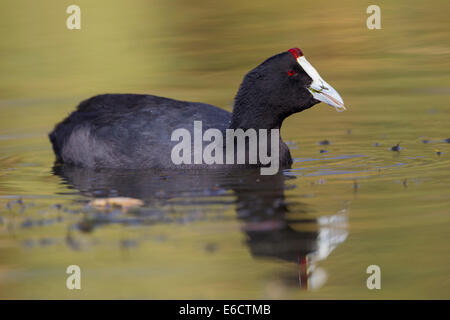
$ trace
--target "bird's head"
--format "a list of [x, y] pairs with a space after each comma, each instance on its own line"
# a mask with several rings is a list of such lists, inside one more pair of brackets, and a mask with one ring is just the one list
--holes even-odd
[[323, 79], [312, 65], [307, 60], [300, 49], [294, 48], [276, 55], [268, 59], [252, 70], [245, 76], [236, 96], [233, 120], [239, 119], [243, 126], [250, 127], [244, 123], [256, 123], [248, 118], [255, 117], [258, 123], [264, 123], [264, 127], [275, 127], [290, 115], [312, 107], [319, 102], [323, 102], [333, 107], [338, 111], [346, 110], [343, 100], [336, 90]]

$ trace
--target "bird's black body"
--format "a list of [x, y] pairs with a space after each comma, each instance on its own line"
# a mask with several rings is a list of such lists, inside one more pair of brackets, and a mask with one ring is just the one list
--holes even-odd
[[[238, 129], [280, 129], [284, 119], [294, 113], [302, 111], [318, 103], [305, 88], [312, 80], [299, 66], [289, 53], [285, 52], [272, 57], [248, 73], [245, 77], [236, 96], [232, 114], [209, 104], [181, 101], [150, 95], [122, 94], [108, 94], [96, 96], [82, 102], [74, 112], [56, 126], [49, 136], [58, 162], [84, 167], [97, 168], [167, 168], [178, 167], [171, 160], [171, 151], [178, 141], [171, 141], [171, 133], [178, 128], [186, 128], [192, 133], [194, 120], [202, 121], [203, 129], [215, 128], [224, 133], [227, 128]], [[289, 167], [292, 162], [289, 150], [280, 137], [280, 167]], [[215, 166], [203, 164], [181, 165], [198, 168]], [[295, 70], [295, 76], [286, 75], [288, 70]]]
[[50, 136], [56, 156], [60, 162], [86, 167], [123, 168], [169, 168], [173, 166], [171, 159], [171, 150], [176, 143], [171, 141], [171, 133], [178, 128], [192, 129], [194, 120], [202, 121], [204, 128], [216, 128], [223, 131], [227, 128], [231, 118], [231, 113], [208, 104], [179, 101], [150, 95], [122, 94], [106, 94], [93, 97], [81, 103], [78, 109], [57, 126]]

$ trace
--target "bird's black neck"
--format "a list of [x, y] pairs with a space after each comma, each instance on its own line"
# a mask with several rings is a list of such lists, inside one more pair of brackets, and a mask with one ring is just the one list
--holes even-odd
[[239, 128], [244, 130], [252, 128], [256, 130], [261, 129], [281, 129], [282, 121], [289, 115], [279, 114], [272, 112], [278, 108], [269, 103], [261, 102], [256, 99], [253, 99], [247, 95], [240, 94], [241, 90], [235, 99], [231, 122], [229, 128], [232, 129], [237, 129]]

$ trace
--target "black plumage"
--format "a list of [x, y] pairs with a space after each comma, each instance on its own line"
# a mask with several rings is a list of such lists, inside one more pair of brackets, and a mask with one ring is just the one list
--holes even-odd
[[[236, 129], [280, 129], [283, 121], [286, 117], [309, 108], [318, 103], [306, 88], [313, 81], [288, 51], [270, 58], [252, 70], [245, 76], [236, 96], [232, 113], [211, 105], [202, 103], [181, 101], [150, 95], [126, 94], [107, 94], [95, 96], [80, 103], [77, 109], [55, 127], [49, 136], [58, 162], [84, 167], [97, 168], [167, 168], [178, 167], [171, 160], [171, 149], [178, 143], [170, 139], [173, 131], [178, 128], [186, 128], [192, 133], [194, 120], [202, 121], [204, 130], [215, 128], [224, 133], [227, 128]], [[287, 146], [280, 138], [280, 167], [288, 167], [293, 163]], [[191, 164], [182, 167], [215, 167], [205, 164]]]

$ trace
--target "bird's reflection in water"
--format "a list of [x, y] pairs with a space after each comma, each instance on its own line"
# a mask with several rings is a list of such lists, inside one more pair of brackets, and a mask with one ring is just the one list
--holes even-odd
[[[194, 205], [207, 211], [212, 205], [235, 206], [238, 219], [242, 222], [242, 230], [246, 235], [246, 244], [254, 258], [279, 259], [298, 264], [298, 284], [305, 289], [313, 289], [322, 286], [326, 280], [326, 272], [317, 266], [318, 262], [327, 258], [334, 249], [346, 239], [348, 233], [346, 208], [340, 209], [337, 213], [319, 216], [310, 214], [312, 210], [305, 204], [294, 200], [285, 201], [286, 179], [293, 179], [280, 173], [274, 176], [261, 176], [259, 169], [255, 170], [250, 169], [229, 171], [206, 170], [202, 171], [157, 171], [97, 170], [60, 166], [56, 166], [53, 171], [71, 187], [77, 189], [81, 194], [91, 197], [129, 197], [144, 200], [147, 205], [136, 213], [138, 215], [153, 210], [156, 202], [162, 221], [168, 222], [165, 218], [173, 208], [173, 203]], [[108, 223], [121, 222], [109, 219]], [[164, 212], [164, 206], [172, 208]], [[104, 224], [105, 220], [99, 220], [98, 224]], [[201, 197], [203, 201], [197, 201]]]

